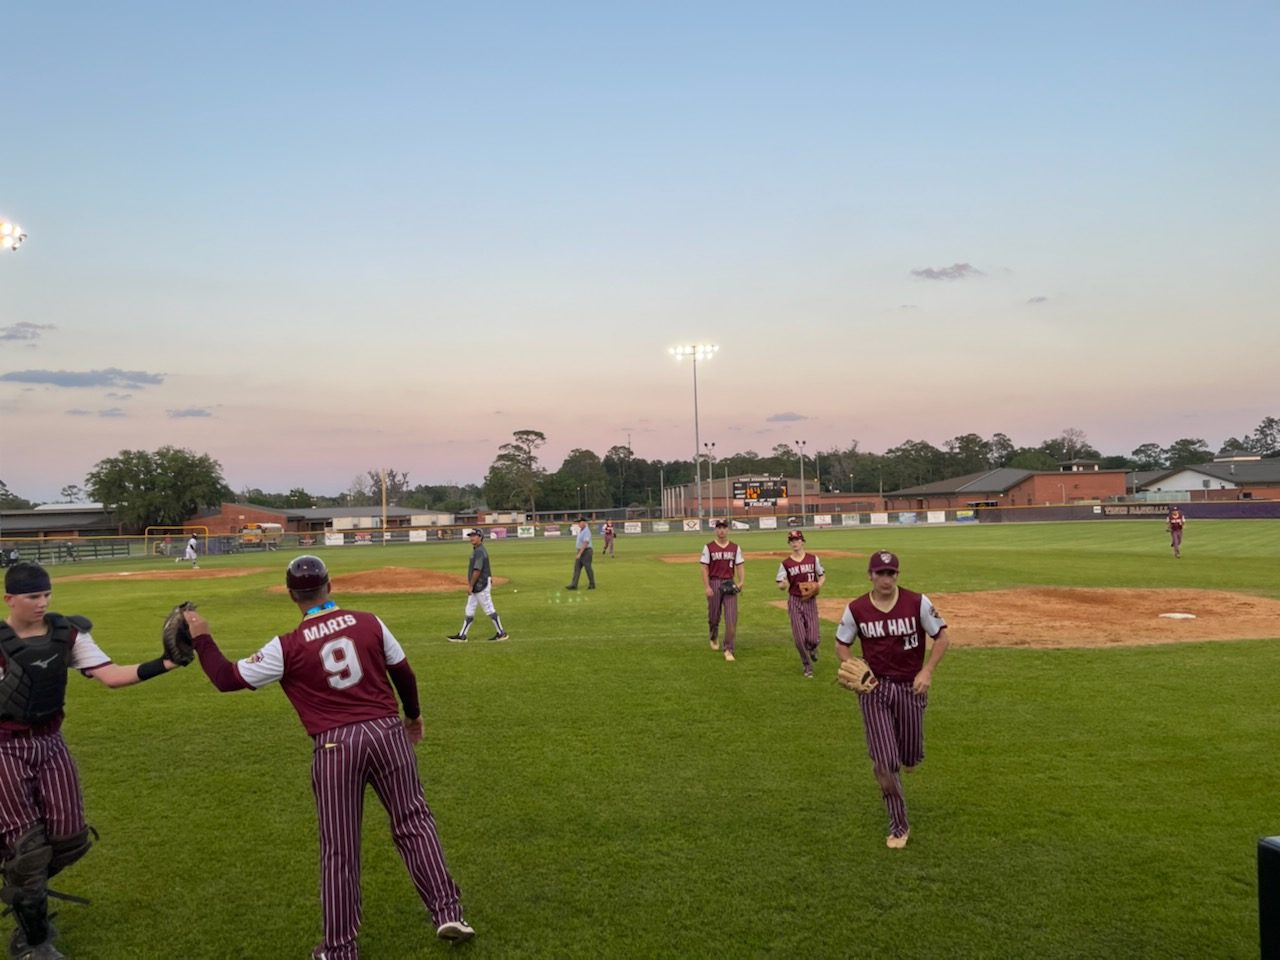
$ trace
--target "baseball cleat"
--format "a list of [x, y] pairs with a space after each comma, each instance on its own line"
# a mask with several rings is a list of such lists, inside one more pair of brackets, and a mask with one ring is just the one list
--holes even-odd
[[509, 634], [504, 631], [489, 638], [489, 641], [493, 642], [498, 641], [504, 641], [509, 639]]
[[712, 639], [709, 641], [710, 645], [710, 649], [716, 651], [720, 650], [720, 645], [718, 639]]
[[563, 589], [568, 590], [575, 590], [579, 589], [576, 586], [572, 585], [568, 585]]
[[467, 642], [467, 638], [460, 634], [454, 634], [447, 637], [448, 641], [461, 643], [463, 642]]
[[724, 657], [727, 662], [735, 662], [734, 654], [730, 651], [725, 651]]
[[453, 942], [462, 942], [470, 939], [475, 935], [475, 931], [463, 920], [445, 922], [437, 928], [437, 938]]
[[890, 834], [886, 839], [886, 847], [893, 849], [904, 849], [908, 842], [909, 831], [900, 836]]

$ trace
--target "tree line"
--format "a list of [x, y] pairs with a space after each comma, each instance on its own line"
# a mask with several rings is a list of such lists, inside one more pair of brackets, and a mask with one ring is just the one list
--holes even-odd
[[[237, 502], [279, 509], [380, 505], [385, 487], [388, 505], [463, 514], [477, 510], [569, 511], [657, 505], [662, 487], [692, 483], [697, 469], [704, 480], [745, 475], [798, 477], [801, 471], [828, 492], [886, 492], [1001, 467], [1054, 471], [1064, 460], [1083, 459], [1098, 461], [1104, 469], [1150, 470], [1171, 469], [1212, 461], [1214, 452], [1203, 438], [1182, 438], [1167, 446], [1145, 442], [1126, 455], [1100, 455], [1080, 429], [1069, 428], [1035, 446], [1017, 446], [1002, 432], [987, 438], [969, 432], [936, 445], [909, 439], [879, 454], [861, 450], [858, 440], [825, 450], [810, 450], [779, 442], [767, 455], [751, 450], [717, 455], [711, 448], [696, 460], [648, 460], [635, 456], [628, 445], [614, 445], [602, 457], [587, 448], [573, 448], [554, 472], [545, 469], [538, 454], [548, 438], [539, 430], [517, 430], [500, 449], [481, 484], [410, 485], [408, 472], [374, 467], [356, 475], [345, 492], [316, 495], [298, 486], [280, 494], [247, 487], [237, 495], [226, 483], [220, 463], [208, 455], [166, 445], [155, 451], [125, 450], [94, 465], [81, 485], [69, 484], [61, 489], [62, 502], [98, 501], [108, 508], [124, 528], [139, 531], [152, 525], [178, 525], [220, 502]], [[1280, 456], [1280, 418], [1266, 417], [1252, 432], [1225, 440], [1219, 448], [1268, 457]], [[0, 479], [0, 509], [31, 509], [36, 504], [14, 493]]]
[[[591, 450], [574, 448], [553, 473], [539, 462], [538, 452], [547, 437], [537, 430], [515, 430], [511, 441], [502, 445], [482, 484], [485, 501], [491, 509], [560, 511], [654, 505], [662, 487], [693, 482], [696, 470], [705, 480], [745, 475], [798, 477], [802, 472], [828, 492], [885, 492], [1003, 467], [1031, 470], [1057, 470], [1062, 462], [1080, 459], [1098, 461], [1103, 469], [1148, 470], [1172, 469], [1212, 461], [1216, 454], [1202, 438], [1182, 438], [1167, 446], [1145, 442], [1127, 455], [1101, 455], [1078, 428], [1069, 428], [1035, 446], [1016, 446], [1005, 433], [996, 433], [988, 439], [974, 433], [957, 436], [937, 447], [928, 442], [909, 439], [879, 454], [862, 450], [857, 439], [842, 447], [811, 451], [780, 442], [766, 455], [750, 450], [717, 456], [711, 449], [697, 459], [667, 461], [636, 458], [628, 446], [612, 446], [602, 458]], [[1269, 457], [1280, 455], [1280, 419], [1267, 416], [1252, 433], [1227, 439], [1220, 447]]]

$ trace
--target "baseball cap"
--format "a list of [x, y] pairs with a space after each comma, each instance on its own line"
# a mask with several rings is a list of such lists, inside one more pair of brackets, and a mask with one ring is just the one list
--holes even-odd
[[714, 526], [717, 528], [728, 527], [727, 521], [723, 519], [719, 519], [715, 521]]
[[805, 537], [802, 531], [794, 530], [788, 534], [788, 541], [792, 541], [797, 540], [804, 541]]
[[899, 571], [899, 559], [894, 553], [887, 551], [879, 551], [872, 554], [869, 560], [868, 567], [868, 572], [874, 572], [880, 570], [888, 570]]
[[483, 537], [484, 535], [483, 531], [477, 528], [473, 528], [467, 530], [465, 535], [469, 537], [472, 536], [478, 536]]

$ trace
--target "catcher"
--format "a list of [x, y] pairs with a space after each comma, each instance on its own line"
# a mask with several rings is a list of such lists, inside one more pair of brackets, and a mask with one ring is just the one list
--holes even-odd
[[9, 943], [9, 956], [18, 960], [57, 960], [64, 956], [53, 943], [57, 935], [48, 914], [49, 879], [84, 856], [91, 847], [91, 828], [87, 826], [77, 769], [60, 732], [69, 676], [76, 671], [111, 688], [134, 685], [175, 668], [176, 662], [166, 657], [131, 665], [114, 664], [93, 639], [89, 619], [50, 612], [51, 577], [41, 565], [24, 560], [5, 571], [4, 600], [9, 613], [0, 626], [0, 794], [0, 839], [4, 884], [0, 894], [18, 922]]
[[806, 550], [804, 532], [794, 529], [788, 535], [789, 555], [781, 562], [775, 579], [780, 589], [788, 591], [788, 610], [793, 640], [800, 657], [805, 678], [812, 678], [819, 651], [820, 633], [816, 599], [825, 581], [825, 572], [818, 557]]
[[[867, 568], [872, 590], [849, 603], [836, 630], [836, 649], [841, 662], [837, 681], [857, 693], [870, 757], [889, 817], [888, 848], [901, 849], [908, 845], [909, 825], [899, 770], [911, 770], [923, 760], [923, 720], [933, 673], [949, 646], [947, 626], [927, 596], [898, 587], [899, 558], [887, 550], [872, 554]], [[860, 639], [865, 660], [852, 655], [852, 645]], [[926, 639], [933, 640], [926, 663]]]

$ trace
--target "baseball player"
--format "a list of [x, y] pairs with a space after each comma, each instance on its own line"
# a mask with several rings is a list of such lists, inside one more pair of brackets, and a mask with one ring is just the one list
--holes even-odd
[[590, 525], [585, 516], [579, 516], [578, 521], [578, 531], [576, 537], [576, 553], [572, 579], [570, 584], [566, 586], [566, 590], [577, 590], [581, 573], [585, 570], [588, 578], [588, 589], [594, 590], [596, 586], [592, 564], [593, 549]]
[[[419, 896], [434, 918], [439, 938], [456, 942], [470, 939], [475, 931], [463, 919], [459, 890], [448, 872], [432, 813], [424, 797], [413, 747], [424, 736], [416, 679], [400, 643], [375, 614], [344, 609], [330, 598], [330, 579], [324, 563], [315, 556], [299, 556], [288, 565], [285, 580], [290, 596], [304, 617], [298, 627], [271, 640], [252, 656], [231, 663], [214, 643], [207, 620], [191, 609], [185, 615], [202, 668], [216, 688], [224, 692], [259, 688], [278, 680], [313, 742], [312, 783], [320, 830], [324, 941], [313, 950], [313, 960], [357, 960], [360, 919], [360, 848], [364, 790], [370, 783], [388, 813], [392, 837]], [[397, 693], [405, 715], [401, 719], [396, 700]]]
[[183, 560], [190, 561], [193, 569], [198, 569], [198, 541], [196, 535], [192, 534], [186, 545]]
[[113, 663], [92, 638], [90, 621], [82, 617], [65, 617], [49, 611], [52, 583], [44, 567], [29, 561], [19, 561], [5, 570], [4, 599], [9, 614], [0, 625], [0, 839], [4, 886], [0, 894], [18, 921], [9, 946], [9, 956], [21, 960], [56, 960], [65, 956], [53, 945], [57, 932], [48, 920], [48, 879], [86, 855], [91, 845], [77, 769], [60, 731], [63, 720], [68, 677], [74, 670], [111, 688], [134, 685], [171, 670], [176, 664], [163, 658], [126, 666]]
[[463, 624], [459, 632], [447, 638], [453, 642], [466, 642], [478, 603], [495, 625], [495, 635], [489, 638], [490, 642], [508, 640], [508, 635], [495, 608], [491, 594], [491, 583], [492, 577], [488, 553], [483, 544], [483, 531], [479, 529], [469, 529], [467, 535], [473, 548], [468, 567], [468, 591]]
[[806, 551], [804, 533], [798, 529], [788, 533], [789, 555], [780, 562], [776, 577], [779, 588], [788, 592], [788, 612], [794, 644], [800, 656], [805, 678], [813, 678], [813, 664], [817, 662], [820, 642], [820, 632], [816, 597], [802, 598], [800, 584], [806, 582], [818, 584], [819, 588], [825, 583], [825, 572], [818, 557]]
[[614, 557], [614, 550], [615, 532], [613, 524], [611, 520], [606, 520], [602, 528], [602, 532], [604, 539], [604, 544], [603, 553], [610, 557]]
[[[886, 846], [899, 850], [908, 844], [909, 826], [899, 770], [911, 771], [924, 757], [923, 719], [933, 672], [948, 648], [947, 626], [927, 596], [898, 587], [899, 558], [890, 551], [882, 551], [872, 554], [867, 568], [872, 590], [849, 603], [836, 631], [837, 652], [841, 661], [849, 660], [853, 643], [861, 638], [863, 656], [880, 682], [872, 692], [858, 696], [869, 753], [890, 819]], [[926, 663], [926, 636], [934, 640]]]
[[[734, 662], [735, 639], [738, 613], [738, 595], [744, 583], [743, 554], [740, 547], [728, 539], [728, 522], [721, 519], [715, 522], [715, 539], [704, 546], [700, 558], [701, 570], [707, 602], [710, 647], [713, 651], [720, 649], [718, 635], [722, 615], [725, 625], [724, 658], [727, 662]], [[727, 593], [724, 588], [729, 584], [733, 584]]]
[[1174, 506], [1170, 509], [1167, 519], [1167, 529], [1171, 537], [1171, 545], [1174, 557], [1180, 559], [1180, 554], [1185, 518], [1178, 507]]

